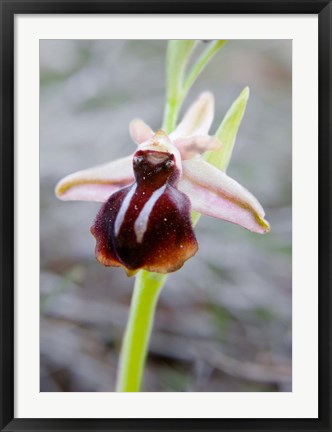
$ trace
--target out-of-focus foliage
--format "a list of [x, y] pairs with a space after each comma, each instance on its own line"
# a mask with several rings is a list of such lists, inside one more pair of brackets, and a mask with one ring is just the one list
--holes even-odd
[[[230, 41], [210, 64], [195, 84], [186, 102], [185, 107], [203, 90], [211, 90], [216, 97], [215, 131], [227, 109], [245, 86], [250, 86], [250, 99], [238, 135], [228, 173], [253, 192], [263, 205], [272, 229], [270, 234], [261, 236], [224, 222], [206, 217], [201, 218], [196, 228], [200, 251], [178, 272], [170, 276], [160, 298], [145, 376], [143, 391], [291, 391], [291, 41]], [[41, 257], [41, 391], [113, 391], [119, 350], [127, 317], [133, 282], [119, 269], [102, 268], [94, 259], [94, 240], [89, 230], [99, 207], [97, 203], [59, 202], [53, 192], [56, 182], [66, 174], [125, 155], [136, 147], [129, 139], [128, 124], [132, 118], [141, 117], [155, 129], [161, 126], [165, 91], [165, 76], [164, 65], [166, 41], [89, 41], [43, 40], [40, 44], [41, 111], [40, 117]]]

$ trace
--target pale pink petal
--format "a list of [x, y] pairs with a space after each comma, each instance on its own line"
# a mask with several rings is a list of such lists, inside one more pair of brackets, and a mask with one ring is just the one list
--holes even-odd
[[224, 173], [200, 158], [183, 161], [183, 176], [177, 187], [190, 198], [193, 210], [203, 214], [222, 219], [242, 226], [251, 231], [259, 233], [264, 233], [269, 231], [269, 224], [264, 218], [264, 210], [255, 197], [238, 183], [229, 177]]
[[154, 134], [152, 130], [146, 123], [139, 119], [135, 119], [130, 122], [129, 129], [131, 137], [138, 145], [150, 139]]
[[113, 161], [107, 164], [101, 165], [74, 173], [60, 180], [55, 189], [55, 193], [57, 197], [63, 200], [75, 200], [105, 202], [111, 194], [134, 181], [134, 177], [132, 163], [132, 155], [124, 158]]
[[178, 149], [180, 153], [183, 160], [190, 159], [199, 154], [203, 153], [208, 150], [214, 150], [218, 148], [221, 144], [218, 138], [207, 135], [195, 135], [190, 137], [177, 138], [173, 143]]
[[203, 92], [200, 96], [195, 103], [191, 105], [185, 114], [182, 120], [174, 131], [170, 135], [171, 140], [174, 140], [180, 137], [184, 137], [194, 135], [206, 135], [208, 132], [212, 123], [214, 114], [214, 98], [212, 94], [208, 92]]

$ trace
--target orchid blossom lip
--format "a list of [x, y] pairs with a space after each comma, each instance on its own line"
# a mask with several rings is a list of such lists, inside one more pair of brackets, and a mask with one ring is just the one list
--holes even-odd
[[61, 200], [75, 200], [96, 201], [104, 203], [91, 230], [97, 241], [96, 252], [97, 259], [106, 266], [122, 266], [129, 275], [142, 268], [151, 271], [165, 273], [176, 270], [182, 266], [184, 262], [196, 252], [197, 244], [190, 219], [190, 210], [229, 221], [257, 233], [269, 232], [269, 224], [264, 218], [264, 210], [255, 197], [237, 182], [204, 160], [201, 155], [204, 151], [217, 149], [220, 145], [219, 139], [207, 134], [214, 116], [214, 100], [211, 93], [205, 92], [198, 99], [187, 111], [182, 121], [173, 132], [168, 135], [162, 130], [155, 132], [141, 120], [137, 119], [130, 122], [130, 135], [139, 147], [133, 155], [67, 176], [57, 184], [55, 193]]

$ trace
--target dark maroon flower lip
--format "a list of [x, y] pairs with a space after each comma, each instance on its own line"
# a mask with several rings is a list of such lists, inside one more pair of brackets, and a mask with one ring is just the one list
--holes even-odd
[[111, 195], [107, 201], [101, 208], [91, 229], [92, 234], [96, 237], [96, 256], [99, 262], [106, 266], [122, 266], [130, 275], [143, 268], [151, 272], [168, 273], [179, 269], [187, 259], [194, 255], [198, 248], [197, 243], [191, 222], [190, 207], [190, 199], [176, 188], [176, 183], [179, 177], [179, 170], [176, 165], [174, 155], [169, 153], [150, 150], [140, 150], [135, 153], [133, 160], [133, 168], [136, 181], [130, 186], [122, 189]]

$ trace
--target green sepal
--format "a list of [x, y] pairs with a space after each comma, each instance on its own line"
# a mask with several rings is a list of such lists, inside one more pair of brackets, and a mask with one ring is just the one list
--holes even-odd
[[204, 159], [222, 171], [226, 171], [231, 157], [235, 141], [246, 107], [249, 97], [249, 87], [246, 87], [240, 94], [227, 112], [221, 124], [215, 134], [215, 135], [220, 141], [220, 148], [213, 151], [209, 151], [204, 154]]

